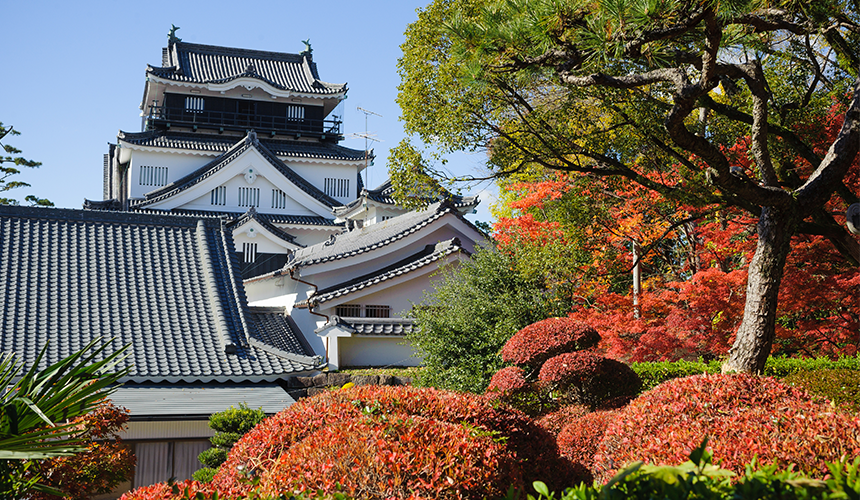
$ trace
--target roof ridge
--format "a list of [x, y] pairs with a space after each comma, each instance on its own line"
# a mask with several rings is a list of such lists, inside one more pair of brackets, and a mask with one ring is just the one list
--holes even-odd
[[224, 55], [262, 59], [268, 59], [289, 62], [301, 62], [304, 58], [298, 53], [280, 52], [257, 49], [238, 48], [187, 42], [174, 42], [177, 51], [184, 48], [190, 51], [203, 52], [218, 55]]

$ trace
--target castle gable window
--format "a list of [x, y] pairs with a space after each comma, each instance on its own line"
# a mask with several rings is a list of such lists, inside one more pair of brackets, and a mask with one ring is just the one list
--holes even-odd
[[329, 196], [337, 198], [349, 197], [349, 179], [337, 178], [325, 178], [324, 183], [324, 193]]
[[210, 196], [211, 205], [226, 205], [226, 186], [219, 186], [211, 191]]
[[162, 166], [151, 166], [145, 165], [140, 167], [140, 173], [139, 184], [142, 186], [163, 186], [167, 184], [168, 171], [168, 167]]
[[260, 193], [260, 188], [243, 187], [238, 187], [238, 206], [243, 207], [259, 207]]

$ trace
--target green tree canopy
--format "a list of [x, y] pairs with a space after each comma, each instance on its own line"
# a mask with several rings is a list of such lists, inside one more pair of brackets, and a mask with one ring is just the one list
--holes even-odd
[[417, 320], [418, 326], [406, 338], [423, 354], [425, 368], [419, 377], [419, 384], [448, 389], [481, 393], [486, 388], [493, 374], [504, 365], [498, 353], [507, 340], [517, 331], [530, 324], [548, 317], [565, 314], [572, 306], [565, 298], [544, 287], [542, 280], [528, 277], [517, 271], [513, 262], [508, 256], [492, 249], [479, 249], [470, 259], [457, 265], [443, 268], [433, 293], [426, 295], [422, 303], [412, 309], [412, 314]]
[[[21, 156], [22, 151], [8, 144], [2, 143], [3, 139], [10, 135], [20, 135], [12, 126], [6, 127], [0, 121], [0, 146], [2, 146], [4, 152], [0, 157], [0, 193], [4, 193], [10, 190], [23, 187], [30, 187], [28, 183], [16, 180], [9, 180], [10, 177], [17, 175], [21, 173], [20, 167], [35, 168], [39, 167], [42, 163], [27, 159]], [[53, 203], [46, 199], [42, 199], [32, 195], [27, 195], [25, 201], [33, 205], [46, 206], [53, 206]], [[0, 197], [0, 204], [13, 205], [17, 205], [18, 201], [12, 198]]]
[[[504, 176], [535, 166], [573, 173], [595, 183], [636, 182], [678, 205], [737, 207], [758, 218], [756, 252], [750, 264], [744, 316], [724, 370], [761, 371], [772, 346], [778, 292], [792, 235], [803, 233], [825, 235], [853, 262], [860, 261], [860, 247], [845, 229], [840, 217], [847, 204], [858, 201], [857, 154], [860, 144], [860, 4], [855, 0], [826, 0], [819, 2], [736, 0], [726, 2], [666, 0], [434, 0], [408, 28], [399, 67], [402, 78], [398, 100], [408, 132], [432, 152], [486, 151], [494, 176]], [[414, 158], [420, 148], [404, 141], [392, 154], [393, 179], [426, 185], [438, 172]], [[811, 147], [816, 122], [835, 125], [824, 150]], [[740, 143], [748, 144], [749, 162], [741, 162], [731, 152]], [[407, 164], [396, 164], [397, 158], [412, 158]]]

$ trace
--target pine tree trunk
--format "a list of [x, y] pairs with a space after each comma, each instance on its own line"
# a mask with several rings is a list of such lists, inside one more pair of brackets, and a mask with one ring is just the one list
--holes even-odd
[[790, 249], [790, 242], [794, 226], [794, 210], [764, 207], [757, 226], [758, 236], [757, 247], [749, 268], [746, 303], [743, 318], [727, 360], [722, 365], [722, 372], [741, 372], [762, 373], [775, 337], [775, 323], [779, 288], [783, 277], [785, 261]]

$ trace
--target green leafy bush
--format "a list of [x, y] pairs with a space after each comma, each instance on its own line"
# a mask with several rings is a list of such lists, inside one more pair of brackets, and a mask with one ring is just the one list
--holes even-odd
[[209, 468], [215, 470], [226, 460], [228, 452], [239, 439], [266, 417], [265, 413], [262, 408], [250, 409], [245, 403], [240, 403], [239, 408], [232, 407], [226, 410], [212, 414], [209, 420], [209, 427], [217, 431], [215, 435], [211, 437], [210, 441], [214, 447], [199, 453], [198, 460], [206, 467], [194, 475], [195, 480], [203, 482], [211, 481], [215, 472], [208, 472]]
[[512, 335], [525, 326], [545, 318], [566, 313], [571, 307], [570, 298], [556, 296], [554, 291], [545, 288], [541, 279], [525, 278], [515, 270], [516, 265], [509, 256], [491, 249], [483, 248], [476, 251], [471, 258], [456, 265], [443, 268], [431, 294], [425, 295], [422, 303], [413, 308], [411, 313], [416, 318], [417, 326], [406, 338], [423, 356], [426, 369], [420, 371], [415, 382], [419, 385], [478, 393], [484, 392], [493, 374], [505, 365], [497, 353]]
[[720, 362], [716, 360], [706, 363], [701, 360], [697, 361], [690, 361], [682, 360], [671, 362], [635, 362], [630, 365], [631, 369], [638, 374], [642, 382], [642, 391], [649, 390], [669, 380], [694, 375], [706, 373], [720, 373]]
[[785, 377], [795, 373], [806, 371], [842, 369], [847, 370], [860, 371], [860, 357], [840, 357], [836, 359], [832, 359], [820, 357], [816, 358], [801, 358], [769, 357], [765, 369], [765, 375], [777, 377]]
[[202, 483], [207, 483], [211, 482], [214, 476], [218, 469], [210, 467], [205, 467], [195, 471], [192, 475], [192, 480]]
[[198, 459], [205, 467], [216, 468], [222, 464], [226, 460], [227, 454], [227, 450], [215, 447], [205, 450], [198, 455]]
[[639, 460], [671, 465], [682, 463], [689, 452], [708, 436], [715, 459], [725, 468], [742, 474], [745, 465], [756, 457], [763, 463], [774, 463], [783, 469], [793, 465], [800, 471], [819, 477], [829, 473], [825, 462], [838, 460], [843, 456], [860, 456], [860, 418], [836, 410], [829, 404], [815, 401], [804, 391], [786, 385], [774, 378], [740, 374], [707, 374], [671, 380], [642, 395], [618, 412], [618, 416], [607, 428], [595, 459], [599, 479], [607, 479], [613, 472], [626, 464]]
[[782, 379], [787, 384], [799, 387], [814, 395], [823, 396], [834, 403], [854, 412], [860, 411], [860, 371], [845, 369], [827, 369], [821, 370], [796, 372]]

